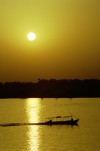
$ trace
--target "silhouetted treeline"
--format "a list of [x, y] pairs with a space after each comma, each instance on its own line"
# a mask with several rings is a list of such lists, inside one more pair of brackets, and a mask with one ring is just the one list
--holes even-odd
[[100, 97], [100, 80], [94, 79], [88, 79], [82, 80], [76, 79], [72, 80], [64, 79], [59, 80], [53, 79], [47, 80], [43, 79], [39, 79], [37, 83], [27, 82], [10, 82], [0, 83], [0, 98], [26, 98], [31, 97], [48, 98], [66, 98], [91, 97]]

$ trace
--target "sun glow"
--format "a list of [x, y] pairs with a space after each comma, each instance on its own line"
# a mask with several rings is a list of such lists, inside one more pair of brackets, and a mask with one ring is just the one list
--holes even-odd
[[36, 38], [36, 34], [33, 32], [29, 32], [27, 35], [28, 40], [30, 41], [34, 41]]

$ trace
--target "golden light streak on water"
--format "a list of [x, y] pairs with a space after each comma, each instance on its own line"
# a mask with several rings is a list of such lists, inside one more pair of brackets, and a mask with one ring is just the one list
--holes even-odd
[[[28, 123], [32, 123], [39, 122], [39, 118], [40, 106], [40, 99], [38, 98], [28, 98], [30, 99], [26, 99], [26, 104], [25, 109], [26, 107], [27, 121]], [[28, 150], [31, 151], [38, 151], [39, 146], [40, 142], [39, 135], [39, 126], [35, 125], [37, 126], [34, 125], [32, 126], [28, 126], [28, 130], [27, 134], [28, 140]]]
[[36, 122], [39, 122], [39, 114], [41, 106], [40, 105], [40, 99], [38, 98], [29, 98], [27, 99], [26, 100], [26, 106], [25, 104], [26, 108], [25, 106], [26, 110], [27, 118], [27, 122], [31, 123], [34, 122], [32, 123]]

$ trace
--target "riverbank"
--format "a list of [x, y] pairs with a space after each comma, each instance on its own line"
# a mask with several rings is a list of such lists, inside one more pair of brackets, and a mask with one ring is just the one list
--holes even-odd
[[48, 80], [42, 79], [43, 80], [38, 79], [40, 80], [36, 83], [28, 82], [10, 82], [0, 83], [0, 98], [36, 98], [93, 98], [100, 97], [100, 80], [94, 79], [89, 79], [81, 80], [77, 79], [71, 80], [66, 79], [58, 80], [52, 79]]

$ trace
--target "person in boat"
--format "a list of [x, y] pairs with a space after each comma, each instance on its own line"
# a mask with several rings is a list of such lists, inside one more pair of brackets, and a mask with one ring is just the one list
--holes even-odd
[[52, 120], [48, 121], [51, 123], [52, 123]]
[[71, 119], [71, 122], [73, 122], [73, 116]]

